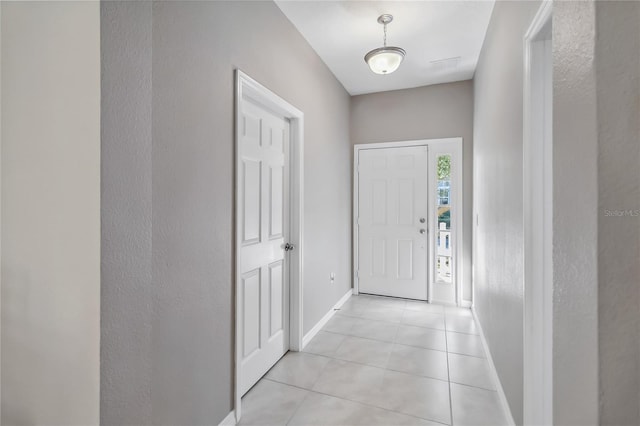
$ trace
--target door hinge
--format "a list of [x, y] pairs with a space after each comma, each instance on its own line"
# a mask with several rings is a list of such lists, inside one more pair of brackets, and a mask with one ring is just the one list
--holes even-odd
[[356, 273], [356, 277], [359, 278], [359, 270], [357, 270]]

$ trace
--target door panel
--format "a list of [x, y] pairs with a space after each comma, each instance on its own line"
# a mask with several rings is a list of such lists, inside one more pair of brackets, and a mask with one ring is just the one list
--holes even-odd
[[260, 203], [261, 193], [260, 189], [262, 185], [261, 179], [262, 175], [261, 171], [262, 167], [262, 162], [258, 160], [245, 160], [243, 162], [244, 174], [244, 181], [243, 226], [243, 244], [245, 245], [258, 243], [260, 238], [260, 228], [261, 224], [260, 211]]
[[[427, 202], [427, 146], [359, 150], [358, 161], [358, 242], [359, 292], [427, 300], [427, 254], [428, 246], [427, 223], [421, 223], [419, 219], [428, 217]], [[419, 229], [424, 229], [425, 233], [421, 234]]]
[[239, 205], [242, 221], [242, 240], [238, 262], [242, 276], [242, 284], [240, 290], [241, 310], [238, 315], [243, 346], [240, 370], [240, 390], [243, 395], [285, 354], [289, 346], [289, 302], [288, 261], [284, 249], [285, 240], [288, 236], [289, 204], [289, 125], [288, 121], [249, 101], [242, 99], [240, 108], [243, 126], [238, 150], [243, 169], [238, 183], [239, 191]]
[[259, 316], [260, 304], [260, 270], [256, 269], [245, 274], [242, 279], [243, 303], [243, 309], [247, 314], [243, 323], [244, 347], [243, 353], [246, 358], [259, 348], [260, 342], [260, 320]]

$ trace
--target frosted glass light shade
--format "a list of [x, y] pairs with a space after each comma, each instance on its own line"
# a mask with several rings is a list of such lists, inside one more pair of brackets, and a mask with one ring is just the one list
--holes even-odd
[[377, 74], [389, 74], [397, 70], [404, 58], [406, 53], [404, 50], [398, 47], [382, 47], [373, 50], [366, 54], [364, 58], [372, 71]]

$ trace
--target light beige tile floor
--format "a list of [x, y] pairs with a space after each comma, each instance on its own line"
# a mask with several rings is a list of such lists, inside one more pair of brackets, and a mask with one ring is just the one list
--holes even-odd
[[352, 297], [301, 352], [288, 352], [243, 398], [241, 425], [439, 425], [508, 425], [474, 320], [469, 309], [447, 307], [402, 299], [362, 295]]

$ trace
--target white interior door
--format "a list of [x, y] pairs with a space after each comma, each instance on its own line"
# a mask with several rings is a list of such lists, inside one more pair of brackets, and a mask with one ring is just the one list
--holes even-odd
[[428, 153], [426, 146], [404, 147], [360, 150], [358, 156], [358, 279], [360, 292], [365, 293], [426, 300], [427, 296], [428, 233], [427, 182]]
[[243, 98], [240, 108], [241, 127], [239, 144], [240, 168], [238, 187], [240, 246], [238, 261], [241, 275], [239, 289], [239, 335], [241, 352], [240, 381], [241, 394], [245, 393], [287, 352], [289, 345], [289, 297], [288, 262], [284, 246], [288, 238], [289, 206], [289, 121]]

